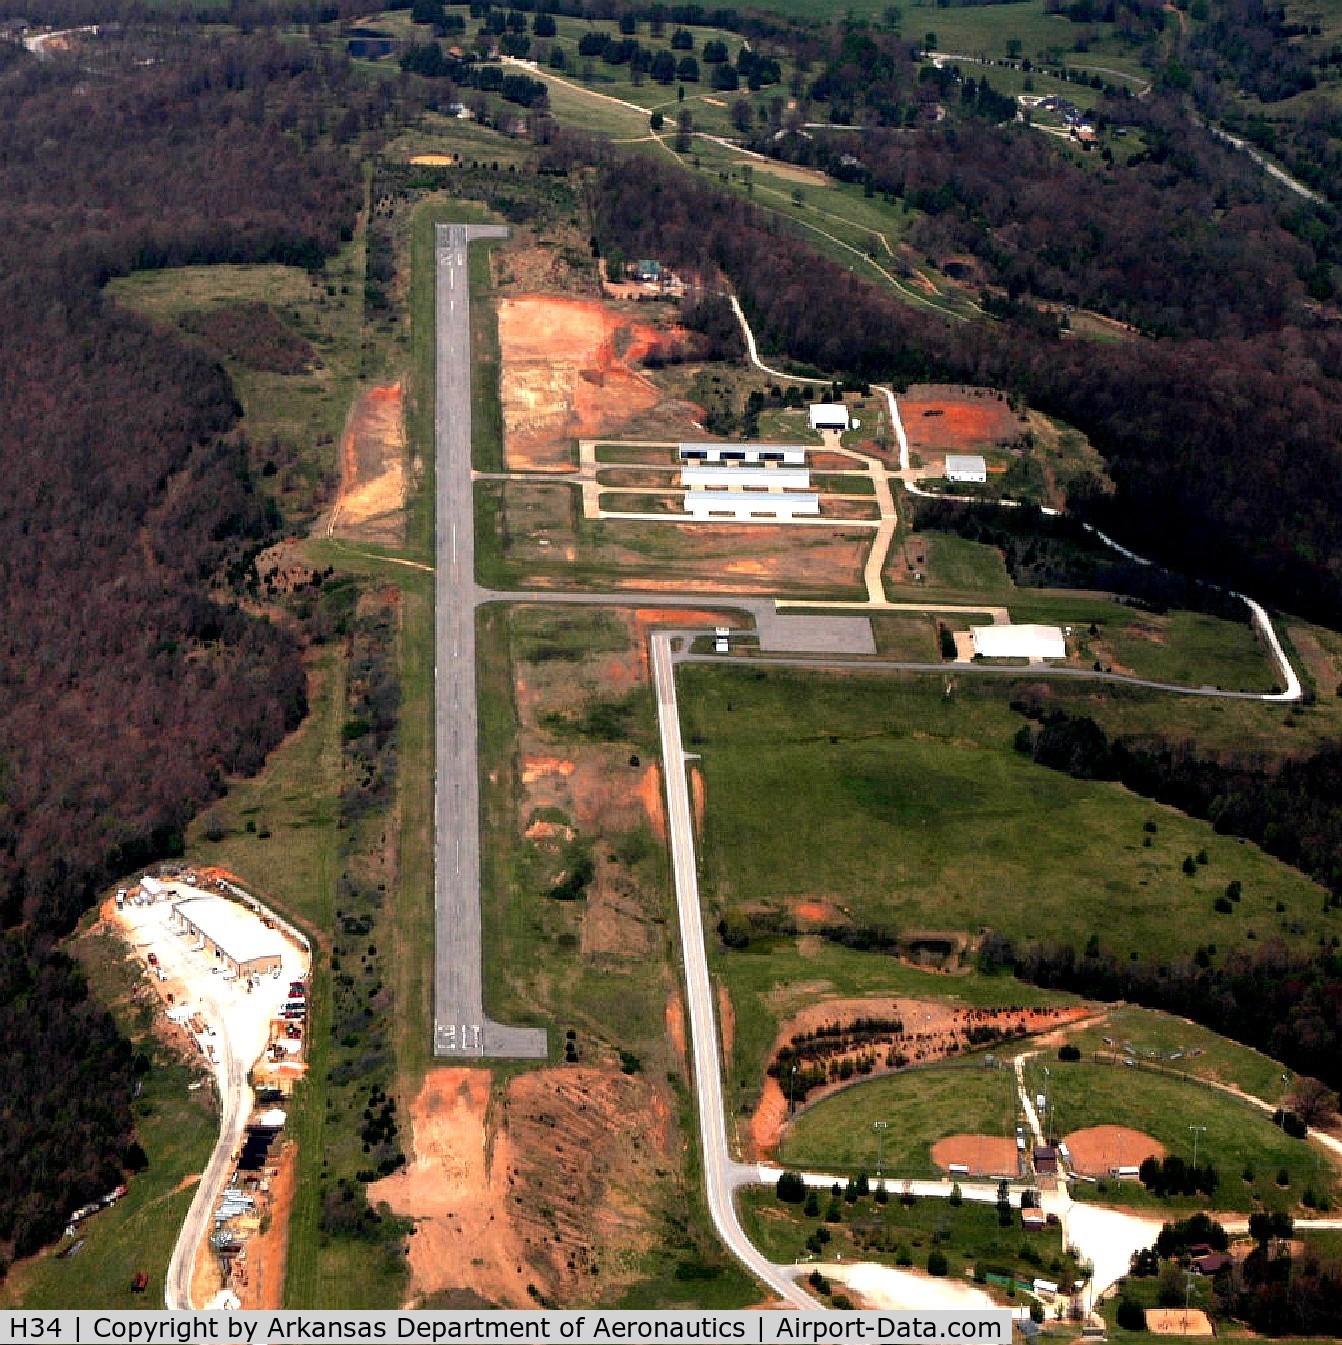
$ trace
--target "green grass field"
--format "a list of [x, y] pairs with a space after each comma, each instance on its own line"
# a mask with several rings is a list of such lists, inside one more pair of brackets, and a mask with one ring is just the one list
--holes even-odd
[[229, 304], [266, 302], [289, 328], [310, 341], [318, 358], [305, 373], [283, 374], [253, 369], [233, 358], [223, 360], [244, 411], [244, 423], [258, 470], [271, 462], [276, 470], [257, 475], [260, 486], [273, 494], [289, 523], [308, 522], [333, 488], [337, 470], [337, 443], [360, 382], [380, 375], [388, 352], [385, 338], [371, 333], [365, 344], [363, 322], [364, 250], [362, 238], [346, 247], [318, 274], [279, 265], [213, 265], [140, 272], [111, 281], [106, 291], [114, 301], [168, 324]]
[[844, 1088], [799, 1112], [786, 1132], [779, 1153], [784, 1166], [852, 1174], [864, 1170], [874, 1179], [881, 1148], [874, 1122], [888, 1122], [883, 1148], [884, 1172], [894, 1178], [944, 1176], [932, 1161], [931, 1150], [936, 1141], [959, 1132], [1014, 1136], [1019, 1110], [1014, 1073], [1008, 1068], [987, 1068], [981, 1062], [913, 1069]]
[[[154, 1059], [134, 1106], [135, 1133], [149, 1160], [146, 1169], [131, 1179], [126, 1197], [90, 1219], [78, 1231], [84, 1245], [67, 1256], [74, 1242], [64, 1239], [44, 1254], [13, 1266], [0, 1286], [0, 1308], [55, 1309], [156, 1309], [162, 1306], [166, 1269], [177, 1234], [195, 1191], [189, 1180], [203, 1169], [215, 1142], [218, 1122], [211, 1086], [188, 1088], [205, 1077], [199, 1065], [182, 1061], [153, 1040], [151, 1024], [160, 1007], [157, 996], [139, 997], [146, 991], [139, 962], [126, 956], [123, 945], [109, 936], [85, 934], [71, 948], [84, 968], [95, 996], [112, 1011], [123, 1033]], [[137, 1295], [130, 1286], [139, 1271], [149, 1276], [146, 1290]]]
[[1129, 1045], [1136, 1058], [1167, 1070], [1231, 1085], [1276, 1105], [1295, 1073], [1260, 1052], [1232, 1041], [1187, 1020], [1125, 1003], [1108, 1010], [1103, 1020], [1080, 1028], [1068, 1036], [1088, 1056], [1096, 1051], [1121, 1056]]
[[[1296, 1209], [1307, 1188], [1335, 1200], [1338, 1180], [1325, 1153], [1307, 1141], [1291, 1139], [1257, 1109], [1197, 1083], [1134, 1068], [1105, 1065], [1048, 1063], [1048, 1080], [1043, 1076], [1044, 1057], [1037, 1057], [1027, 1068], [1027, 1082], [1032, 1092], [1047, 1092], [1054, 1127], [1062, 1134], [1098, 1124], [1124, 1125], [1147, 1134], [1187, 1161], [1193, 1160], [1195, 1126], [1204, 1128], [1197, 1133], [1198, 1162], [1215, 1164], [1221, 1183], [1211, 1204], [1216, 1209], [1247, 1211], [1258, 1207]], [[1206, 1200], [1179, 1197], [1159, 1201], [1135, 1182], [1076, 1183], [1072, 1191], [1081, 1198], [1175, 1210], [1197, 1207]], [[1278, 1185], [1277, 1176], [1283, 1169], [1289, 1174], [1289, 1186]], [[1133, 1154], [1132, 1163], [1145, 1155]]]
[[[865, 678], [695, 666], [683, 669], [681, 703], [688, 749], [700, 754], [708, 791], [702, 860], [707, 896], [718, 906], [773, 907], [801, 897], [826, 897], [850, 908], [854, 922], [889, 924], [902, 931], [995, 929], [1024, 941], [1043, 931], [1081, 946], [1094, 932], [1120, 957], [1158, 947], [1164, 956], [1189, 956], [1211, 935], [1223, 955], [1255, 935], [1307, 949], [1342, 918], [1322, 911], [1322, 892], [1312, 882], [1246, 843], [1216, 834], [1209, 825], [1131, 795], [1117, 785], [1077, 780], [1036, 765], [1011, 746], [1020, 720], [1007, 708], [1010, 684], [939, 677]], [[1246, 893], [1233, 916], [1214, 916], [1212, 902], [1237, 877]], [[1209, 859], [1190, 877], [1180, 870], [1185, 857], [1205, 851]]]

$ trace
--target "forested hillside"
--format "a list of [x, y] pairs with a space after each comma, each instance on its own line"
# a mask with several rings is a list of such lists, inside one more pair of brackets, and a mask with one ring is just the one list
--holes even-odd
[[0, 500], [0, 883], [0, 1015], [6, 1047], [0, 1072], [0, 1146], [9, 1179], [0, 1193], [0, 1252], [28, 1253], [59, 1230], [73, 1205], [104, 1194], [121, 1167], [130, 1136], [131, 1055], [55, 944], [110, 876], [179, 848], [181, 827], [236, 772], [251, 772], [305, 710], [305, 681], [296, 638], [241, 611], [231, 589], [277, 524], [249, 477], [247, 448], [233, 429], [239, 410], [221, 367], [174, 333], [104, 304], [98, 288], [109, 275], [140, 266], [205, 261], [279, 260], [316, 266], [352, 228], [356, 199], [349, 162], [336, 144], [382, 116], [377, 99], [351, 86], [347, 68], [269, 41], [169, 41], [112, 34], [74, 61], [39, 62], [7, 46], [0, 81], [0, 444], [8, 486]]
[[764, 348], [868, 379], [969, 381], [1018, 389], [1034, 404], [1082, 428], [1105, 456], [1120, 490], [1114, 498], [1089, 501], [1091, 516], [1177, 569], [1235, 583], [1281, 606], [1342, 622], [1342, 335], [1335, 328], [1282, 326], [1237, 339], [1102, 344], [1053, 338], [1011, 323], [953, 324], [923, 312], [819, 256], [790, 227], [738, 197], [731, 197], [667, 167], [627, 158], [603, 174], [596, 200], [601, 242], [633, 255], [660, 255], [685, 266], [726, 273], [739, 294]]

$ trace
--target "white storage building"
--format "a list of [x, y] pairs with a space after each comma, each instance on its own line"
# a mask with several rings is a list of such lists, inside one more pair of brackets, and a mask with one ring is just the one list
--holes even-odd
[[843, 403], [836, 404], [814, 403], [809, 406], [809, 423], [812, 430], [847, 430], [850, 425], [848, 409]]
[[949, 482], [982, 484], [987, 482], [987, 469], [984, 457], [977, 455], [947, 455], [945, 459], [945, 477]]
[[[263, 924], [258, 916], [238, 904], [219, 897], [201, 893], [176, 902], [173, 907], [173, 913], [180, 929], [203, 940], [206, 948], [241, 977], [279, 971], [288, 946], [279, 933]], [[189, 888], [179, 887], [179, 891], [192, 892]]]
[[807, 449], [802, 445], [766, 443], [688, 442], [678, 444], [678, 455], [681, 462], [748, 464], [773, 463], [788, 466], [804, 467]]
[[1033, 625], [990, 625], [970, 628], [975, 657], [992, 658], [1022, 658], [1034, 661], [1048, 659], [1061, 659], [1066, 657], [1065, 639], [1062, 630], [1056, 626]]
[[819, 496], [813, 492], [789, 492], [688, 490], [684, 499], [686, 513], [700, 521], [723, 520], [747, 521], [752, 519], [777, 520], [805, 516], [819, 516]]
[[794, 489], [807, 490], [810, 486], [810, 471], [804, 468], [755, 466], [711, 465], [687, 465], [682, 468], [682, 484], [689, 488], [723, 489], [733, 487], [751, 489]]

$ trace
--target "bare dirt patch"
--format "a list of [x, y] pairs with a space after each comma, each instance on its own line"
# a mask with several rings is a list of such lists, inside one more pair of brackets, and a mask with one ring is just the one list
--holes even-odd
[[1181, 1308], [1147, 1308], [1145, 1312], [1146, 1328], [1152, 1335], [1194, 1337], [1211, 1337], [1215, 1335], [1215, 1331], [1205, 1311], [1201, 1309]]
[[658, 1223], [652, 1203], [660, 1174], [677, 1159], [679, 1142], [669, 1088], [611, 1069], [570, 1067], [523, 1074], [511, 1083], [502, 1109], [503, 1157], [496, 1145], [495, 1167], [508, 1189], [508, 1215], [537, 1284], [555, 1301], [575, 1305], [610, 1298], [637, 1276], [637, 1261], [657, 1243]]
[[327, 525], [327, 534], [396, 546], [403, 540], [403, 509], [407, 488], [406, 447], [403, 413], [403, 390], [400, 382], [368, 389], [353, 406], [341, 442], [341, 488]]
[[576, 766], [574, 762], [556, 757], [528, 757], [524, 759], [521, 779], [523, 784], [529, 784], [546, 777], [557, 776], [565, 780], [575, 772]]
[[1015, 1177], [1019, 1171], [1019, 1152], [1015, 1139], [977, 1134], [959, 1134], [939, 1141], [932, 1147], [932, 1159], [936, 1165], [947, 1171], [953, 1166], [966, 1168], [968, 1176]]
[[659, 767], [654, 763], [647, 768], [640, 780], [638, 788], [639, 799], [643, 806], [652, 830], [659, 840], [665, 840], [667, 835], [665, 812], [662, 799], [661, 776]]
[[1104, 1125], [1071, 1132], [1065, 1138], [1074, 1169], [1086, 1176], [1108, 1177], [1114, 1168], [1125, 1166], [1138, 1166], [1147, 1157], [1165, 1158], [1166, 1150], [1160, 1143], [1142, 1132], [1120, 1126]]
[[1020, 433], [1021, 425], [1005, 400], [994, 390], [923, 385], [913, 387], [899, 402], [901, 416], [911, 448], [925, 452], [962, 452], [1010, 441]]
[[672, 990], [668, 996], [665, 1012], [665, 1021], [668, 1038], [677, 1056], [684, 1066], [687, 1058], [687, 1041], [685, 1023], [685, 1013], [683, 1001], [678, 990]]
[[705, 815], [706, 797], [706, 787], [703, 775], [696, 765], [690, 769], [690, 781], [696, 830], [702, 833]]
[[686, 433], [694, 429], [691, 408], [670, 398], [634, 366], [653, 352], [685, 344], [690, 335], [674, 325], [632, 317], [603, 302], [534, 295], [503, 298], [498, 302], [498, 326], [503, 365], [500, 391], [505, 425], [505, 456], [510, 469], [565, 470], [572, 468], [572, 443], [577, 437], [596, 438], [622, 430], [662, 407], [671, 425]]
[[490, 1153], [487, 1125], [492, 1076], [488, 1070], [446, 1068], [430, 1071], [411, 1108], [413, 1157], [407, 1168], [369, 1187], [373, 1202], [385, 1200], [395, 1212], [417, 1220], [408, 1250], [412, 1289], [416, 1296], [467, 1288], [497, 1306], [522, 1307], [530, 1305], [522, 1245], [509, 1215], [508, 1183], [498, 1169], [499, 1152]]
[[772, 1155], [776, 1149], [789, 1116], [788, 1103], [776, 1079], [770, 1077], [765, 1080], [760, 1099], [750, 1119], [749, 1136], [754, 1156], [762, 1159]]
[[725, 1060], [731, 1060], [734, 1043], [735, 1017], [734, 1009], [728, 988], [723, 984], [719, 984], [717, 992], [719, 1027], [722, 1055]]
[[792, 908], [793, 914], [799, 919], [808, 923], [830, 923], [844, 918], [838, 907], [833, 902], [811, 899], [796, 902]]

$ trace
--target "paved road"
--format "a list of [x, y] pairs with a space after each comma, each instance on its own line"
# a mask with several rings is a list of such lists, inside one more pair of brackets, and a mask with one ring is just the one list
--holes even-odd
[[686, 983], [696, 1093], [708, 1208], [718, 1235], [738, 1259], [785, 1302], [800, 1308], [816, 1310], [821, 1306], [797, 1285], [788, 1271], [769, 1262], [749, 1240], [736, 1214], [732, 1189], [739, 1183], [739, 1165], [732, 1162], [728, 1148], [712, 984], [707, 966], [685, 762], [676, 698], [672, 646], [677, 634], [658, 630], [650, 636], [650, 656], [657, 703], [668, 807], [668, 823]]
[[212, 1217], [228, 1180], [234, 1172], [234, 1159], [240, 1147], [254, 1098], [248, 1081], [249, 1063], [241, 1060], [233, 1049], [224, 1010], [204, 991], [198, 997], [207, 1020], [224, 1028], [211, 1037], [217, 1059], [213, 1068], [221, 1106], [219, 1137], [199, 1182], [170, 1259], [164, 1289], [165, 1307], [171, 1311], [188, 1311], [198, 1308], [192, 1301], [192, 1281], [197, 1256], [206, 1236], [213, 1228]]
[[442, 1057], [546, 1058], [549, 1050], [544, 1029], [508, 1027], [487, 1018], [483, 1006], [480, 889], [480, 829], [475, 632], [475, 610], [481, 599], [474, 582], [474, 520], [471, 478], [471, 362], [467, 246], [473, 238], [506, 237], [506, 229], [493, 226], [438, 225], [436, 237], [436, 321], [437, 355], [435, 418], [436, 467], [435, 704], [435, 1055]]

